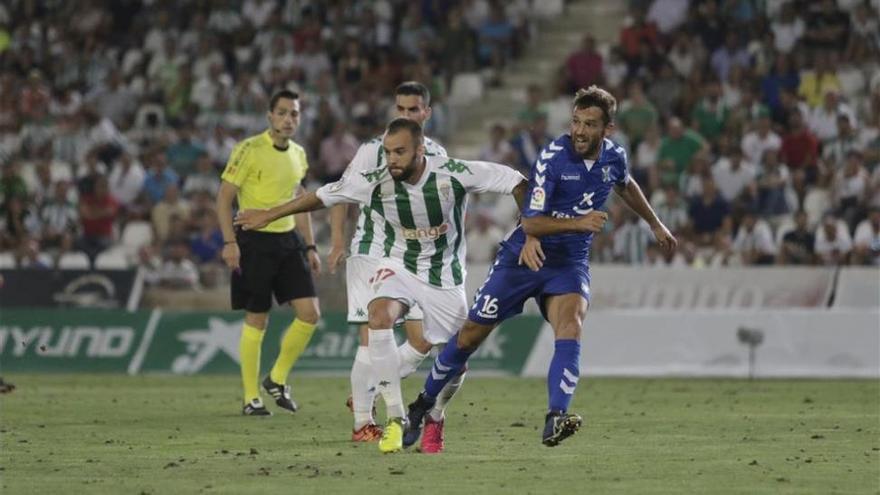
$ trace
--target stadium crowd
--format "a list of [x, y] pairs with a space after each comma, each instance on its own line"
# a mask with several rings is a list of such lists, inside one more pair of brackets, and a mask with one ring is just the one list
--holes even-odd
[[[481, 70], [497, 85], [508, 60], [519, 55], [534, 29], [528, 18], [529, 1], [410, 2], [403, 0], [344, 0], [325, 2], [311, 0], [177, 1], [147, 0], [71, 2], [14, 0], [0, 4], [0, 265], [42, 268], [144, 265], [153, 280], [168, 286], [193, 287], [217, 270], [222, 241], [213, 206], [221, 171], [236, 141], [265, 130], [268, 97], [283, 86], [301, 93], [303, 109], [298, 141], [307, 148], [310, 164], [307, 186], [311, 188], [339, 177], [361, 142], [380, 133], [388, 119], [394, 87], [404, 80], [418, 80], [431, 88], [433, 113], [427, 132], [443, 141], [448, 132], [448, 112], [442, 100], [452, 77], [458, 72]], [[317, 221], [319, 239], [327, 239], [326, 222]]]
[[[339, 177], [361, 141], [378, 134], [388, 119], [393, 87], [403, 80], [419, 80], [431, 88], [433, 113], [426, 132], [442, 142], [450, 136], [449, 111], [443, 100], [454, 74], [482, 69], [490, 84], [502, 84], [506, 61], [519, 55], [536, 31], [528, 16], [531, 1], [465, 0], [453, 2], [387, 0], [95, 1], [74, 2], [13, 0], [0, 5], [0, 266], [69, 267], [144, 265], [155, 282], [181, 288], [222, 281], [221, 238], [213, 208], [220, 172], [237, 140], [265, 129], [267, 98], [284, 85], [302, 94], [303, 110], [299, 139], [309, 154], [308, 189]], [[512, 114], [513, 125], [495, 124], [479, 158], [505, 162], [527, 172], [542, 146], [567, 128], [574, 89], [595, 83], [609, 88], [620, 100], [614, 140], [627, 148], [632, 172], [663, 220], [683, 242], [677, 255], [665, 259], [652, 244], [650, 231], [620, 204], [611, 205], [608, 232], [594, 240], [593, 260], [651, 265], [704, 266], [751, 264], [879, 264], [880, 260], [880, 35], [877, 0], [770, 0], [632, 1], [617, 44], [601, 47], [591, 36], [550, 75], [557, 94], [547, 99], [544, 86], [529, 86], [525, 103]], [[476, 198], [468, 218], [469, 259], [487, 263], [516, 213], [498, 212], [493, 200]], [[317, 239], [326, 243], [327, 225], [317, 219]]]
[[880, 30], [877, 0], [782, 0], [758, 2], [747, 0], [633, 0], [616, 44], [600, 48], [588, 33], [581, 47], [560, 64], [554, 99], [544, 99], [542, 87], [532, 86], [510, 129], [496, 124], [480, 157], [506, 161], [527, 172], [542, 147], [567, 127], [573, 90], [591, 84], [602, 84], [618, 97], [617, 129], [612, 139], [627, 148], [632, 174], [639, 182], [663, 221], [683, 243], [673, 257], [662, 257], [647, 226], [620, 204], [611, 207], [607, 235], [596, 237], [591, 255], [594, 260], [650, 265], [715, 266], [767, 264], [880, 264]]

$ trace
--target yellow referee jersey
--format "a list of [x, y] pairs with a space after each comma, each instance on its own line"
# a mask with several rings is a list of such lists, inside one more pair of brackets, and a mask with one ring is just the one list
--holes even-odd
[[[276, 206], [292, 199], [308, 168], [305, 149], [290, 140], [288, 148], [282, 151], [274, 147], [268, 130], [261, 134], [250, 137], [240, 142], [235, 146], [221, 178], [238, 187], [237, 200], [240, 209], [264, 209]], [[287, 216], [269, 223], [266, 227], [258, 230], [265, 232], [286, 232], [292, 230], [295, 225], [294, 216]]]

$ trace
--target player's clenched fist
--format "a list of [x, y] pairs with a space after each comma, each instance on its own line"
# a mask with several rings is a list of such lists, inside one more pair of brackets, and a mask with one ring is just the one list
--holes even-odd
[[596, 210], [578, 218], [579, 226], [586, 232], [600, 232], [603, 228], [608, 216], [606, 212]]
[[253, 230], [265, 227], [271, 220], [271, 219], [267, 210], [242, 210], [237, 213], [234, 222], [234, 226], [239, 226], [245, 230]]

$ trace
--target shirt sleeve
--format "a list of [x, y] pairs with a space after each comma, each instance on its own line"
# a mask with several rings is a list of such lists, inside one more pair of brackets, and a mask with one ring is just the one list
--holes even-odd
[[557, 182], [557, 178], [551, 162], [538, 160], [531, 169], [528, 188], [523, 209], [523, 217], [529, 218], [537, 216], [546, 215], [549, 210], [550, 200], [554, 193]]
[[615, 150], [618, 154], [619, 159], [618, 166], [618, 173], [615, 179], [615, 184], [623, 186], [629, 183], [631, 179], [629, 171], [628, 155], [623, 147], [615, 144]]
[[480, 193], [487, 192], [510, 194], [517, 185], [526, 179], [520, 173], [508, 166], [491, 162], [450, 160], [445, 166], [461, 170], [456, 176], [468, 192]]
[[366, 203], [370, 200], [372, 191], [388, 173], [387, 168], [381, 168], [374, 171], [357, 172], [348, 169], [338, 181], [324, 185], [317, 190], [316, 194], [323, 204], [328, 207], [341, 203]]
[[381, 145], [375, 148], [368, 143], [363, 143], [358, 149], [355, 155], [349, 163], [345, 173], [358, 173], [376, 168], [379, 163], [379, 157], [382, 152], [382, 148]]
[[233, 150], [222, 174], [221, 179], [240, 187], [244, 182], [249, 174], [250, 168], [249, 152], [250, 144], [245, 141], [236, 145]]

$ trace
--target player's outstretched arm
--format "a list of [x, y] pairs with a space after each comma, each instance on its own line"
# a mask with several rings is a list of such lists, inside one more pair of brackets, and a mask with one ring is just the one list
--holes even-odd
[[677, 245], [677, 240], [660, 220], [648, 202], [635, 180], [630, 179], [623, 185], [615, 186], [615, 191], [624, 201], [629, 207], [648, 223], [652, 230], [660, 247], [668, 252], [673, 251]]
[[549, 235], [568, 233], [600, 232], [604, 226], [608, 216], [606, 212], [596, 210], [575, 218], [556, 218], [543, 215], [538, 215], [522, 218], [521, 223], [525, 234], [539, 238]]
[[324, 203], [319, 199], [315, 192], [309, 192], [304, 194], [299, 195], [292, 200], [267, 210], [245, 210], [238, 212], [235, 218], [234, 225], [242, 227], [245, 230], [252, 230], [264, 227], [273, 221], [286, 216], [321, 209], [325, 207]]

